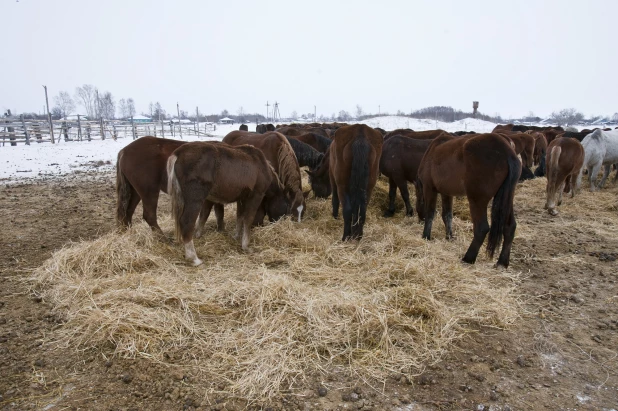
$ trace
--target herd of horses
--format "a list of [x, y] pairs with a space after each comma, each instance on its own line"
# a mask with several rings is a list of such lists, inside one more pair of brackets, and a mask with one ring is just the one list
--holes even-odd
[[[473, 228], [473, 239], [462, 261], [473, 264], [486, 237], [488, 254], [491, 258], [502, 243], [497, 265], [508, 267], [516, 226], [513, 204], [517, 181], [547, 175], [546, 210], [555, 216], [564, 191], [574, 196], [580, 187], [583, 170], [589, 171], [592, 190], [603, 186], [614, 164], [618, 163], [618, 129], [573, 130], [560, 127], [539, 127], [516, 125], [499, 125], [490, 133], [461, 132], [449, 133], [443, 130], [418, 131], [399, 129], [388, 132], [361, 124], [350, 125], [342, 123], [286, 125], [259, 124], [253, 133], [244, 125], [225, 136], [221, 142], [187, 142], [146, 136], [132, 142], [119, 152], [117, 164], [117, 220], [122, 227], [130, 226], [137, 205], [142, 202], [144, 219], [154, 231], [163, 234], [157, 222], [158, 197], [161, 191], [170, 194], [177, 241], [185, 245], [185, 258], [195, 265], [202, 264], [195, 250], [193, 239], [202, 236], [205, 224], [214, 206], [218, 231], [224, 230], [224, 204], [236, 203], [236, 238], [240, 240], [243, 250], [249, 250], [251, 226], [263, 225], [266, 215], [271, 223], [287, 215], [300, 223], [306, 210], [306, 198], [312, 191], [317, 198], [332, 198], [332, 216], [338, 219], [340, 207], [343, 218], [343, 241], [362, 238], [367, 208], [378, 177], [383, 174], [389, 181], [389, 200], [384, 217], [394, 216], [397, 188], [402, 196], [408, 217], [414, 214], [407, 183], [415, 185], [417, 217], [424, 222], [423, 238], [430, 240], [438, 195], [442, 204], [442, 216], [447, 239], [452, 238], [453, 196], [467, 196]], [[302, 192], [302, 167], [308, 175], [311, 191]], [[603, 165], [606, 170], [600, 184], [596, 186], [596, 177]], [[491, 200], [490, 225], [487, 218], [487, 208]]]

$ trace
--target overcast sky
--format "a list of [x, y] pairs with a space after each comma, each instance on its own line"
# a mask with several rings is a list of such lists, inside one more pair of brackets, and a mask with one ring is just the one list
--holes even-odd
[[404, 112], [432, 105], [448, 105], [470, 111], [473, 99], [480, 101], [480, 111], [509, 118], [525, 115], [531, 111], [542, 117], [565, 107], [574, 107], [588, 115], [618, 113], [618, 32], [615, 27], [618, 10], [618, 0], [418, 1], [312, 0], [308, 1], [104, 0], [0, 0], [0, 33], [2, 37], [0, 72], [0, 110], [43, 111], [44, 100], [43, 84], [47, 84], [51, 100], [62, 89], [74, 94], [76, 86], [87, 83], [112, 93], [115, 99], [133, 97], [139, 112], [146, 111], [149, 103], [159, 101], [168, 112], [175, 111], [177, 101], [188, 112], [220, 113], [224, 108], [235, 114], [241, 105], [245, 112], [265, 112], [266, 101], [279, 101], [282, 116], [312, 112], [315, 104], [318, 114], [329, 115], [343, 109], [353, 113], [358, 103], [367, 112]]

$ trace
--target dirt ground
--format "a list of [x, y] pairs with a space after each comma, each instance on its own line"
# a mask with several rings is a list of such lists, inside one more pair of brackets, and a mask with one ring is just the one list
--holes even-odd
[[[465, 409], [474, 410], [618, 410], [618, 262], [617, 189], [613, 187], [594, 194], [585, 192], [575, 199], [565, 198], [559, 217], [551, 217], [542, 208], [544, 191], [526, 190], [526, 195], [516, 194], [518, 229], [511, 258], [511, 269], [522, 273], [519, 289], [523, 303], [520, 320], [508, 330], [486, 328], [471, 329], [440, 362], [413, 380], [395, 374], [382, 387], [373, 387], [351, 378], [333, 375], [328, 378], [337, 389], [319, 391], [316, 383], [308, 382], [303, 394], [285, 395], [263, 409], [308, 410], [346, 409], [401, 410]], [[221, 396], [214, 401], [206, 401], [200, 395], [200, 387], [210, 384], [146, 359], [127, 360], [107, 357], [104, 352], [78, 351], [71, 347], [54, 347], [44, 344], [61, 324], [46, 304], [27, 293], [23, 278], [40, 265], [56, 250], [71, 241], [94, 238], [114, 228], [115, 195], [113, 173], [92, 171], [63, 178], [1, 185], [0, 202], [5, 221], [0, 237], [0, 268], [2, 279], [0, 290], [0, 410], [42, 409], [47, 410], [174, 410], [179, 409], [230, 410], [256, 407], [239, 400]], [[162, 196], [162, 211], [170, 209], [166, 197]], [[396, 218], [404, 219], [400, 209]]]

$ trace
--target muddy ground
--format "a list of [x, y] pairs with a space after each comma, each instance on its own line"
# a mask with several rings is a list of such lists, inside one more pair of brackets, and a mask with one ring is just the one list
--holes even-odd
[[[330, 386], [341, 388], [318, 393], [317, 383], [309, 382], [302, 394], [286, 395], [263, 408], [293, 410], [359, 409], [368, 410], [482, 409], [501, 410], [618, 410], [618, 262], [618, 208], [606, 199], [616, 199], [617, 189], [611, 188], [602, 193], [605, 204], [588, 209], [573, 206], [578, 200], [566, 198], [559, 217], [551, 217], [541, 208], [543, 191], [534, 192], [533, 197], [516, 196], [516, 210], [520, 231], [528, 234], [515, 238], [510, 269], [522, 272], [521, 293], [521, 317], [511, 329], [473, 328], [456, 344], [444, 359], [413, 380], [394, 374], [384, 386], [373, 387], [346, 377], [329, 376]], [[72, 347], [58, 347], [45, 344], [61, 324], [45, 303], [28, 294], [23, 279], [56, 250], [71, 241], [94, 238], [114, 228], [115, 189], [112, 173], [79, 173], [62, 179], [39, 180], [3, 185], [0, 189], [0, 203], [4, 221], [0, 235], [0, 409], [13, 410], [110, 410], [241, 409], [254, 406], [223, 395], [207, 399], [200, 395], [200, 387], [209, 383], [144, 359], [128, 360], [108, 357], [104, 351], [77, 352]], [[595, 197], [585, 194], [578, 201], [595, 202]], [[161, 208], [165, 213], [170, 207], [164, 195]]]

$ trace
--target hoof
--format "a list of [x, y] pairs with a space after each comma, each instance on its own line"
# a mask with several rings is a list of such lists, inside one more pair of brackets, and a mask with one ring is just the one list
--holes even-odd
[[192, 261], [192, 265], [196, 267], [202, 264], [204, 262], [201, 259], [197, 258], [193, 260]]
[[200, 230], [196, 230], [193, 237], [196, 238], [201, 238], [203, 234], [204, 233]]
[[548, 210], [548, 213], [553, 216], [556, 216], [560, 213], [557, 210], [552, 208]]
[[253, 249], [249, 247], [245, 247], [247, 248], [242, 248], [243, 252], [248, 253], [248, 254], [253, 253]]
[[497, 262], [493, 267], [493, 268], [501, 271], [505, 271], [508, 267], [508, 265], [504, 265], [503, 263]]
[[407, 212], [406, 211], [406, 216], [408, 217], [412, 217], [414, 216], [414, 212], [415, 211], [411, 210]]
[[383, 217], [388, 218], [393, 217], [395, 213], [395, 212], [390, 210], [386, 210], [383, 215]]
[[546, 204], [545, 202], [544, 208], [546, 211], [549, 207], [547, 203]]
[[461, 261], [466, 264], [471, 264], [469, 265], [475, 264], [475, 259], [469, 259], [464, 256]]

